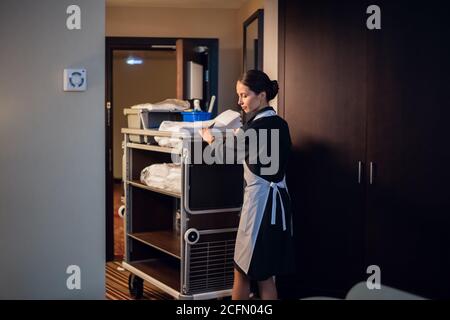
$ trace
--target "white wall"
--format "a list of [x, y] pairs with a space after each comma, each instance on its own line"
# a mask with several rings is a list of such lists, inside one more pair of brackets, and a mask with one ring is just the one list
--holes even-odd
[[[105, 53], [104, 48], [104, 0], [0, 0], [0, 165], [2, 182], [0, 186], [0, 299], [104, 299], [105, 237], [104, 97], [105, 93], [104, 78]], [[62, 89], [63, 68], [86, 67], [88, 75], [88, 91], [81, 93], [64, 93]], [[66, 27], [66, 8], [75, 2], [82, 8], [82, 31], [68, 31]], [[68, 290], [66, 269], [70, 265], [78, 265], [81, 269], [81, 290]]]

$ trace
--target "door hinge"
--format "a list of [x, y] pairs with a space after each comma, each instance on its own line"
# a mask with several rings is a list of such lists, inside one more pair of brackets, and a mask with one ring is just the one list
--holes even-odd
[[374, 183], [374, 174], [375, 166], [374, 162], [370, 162], [370, 174], [369, 181], [370, 185], [373, 185]]
[[358, 161], [358, 184], [361, 184], [362, 168], [362, 161]]
[[108, 127], [111, 126], [111, 103], [109, 102], [106, 103], [107, 115], [107, 125]]
[[112, 169], [112, 151], [113, 150], [109, 149], [109, 156], [108, 154], [109, 160], [108, 158], [109, 162], [108, 160], [109, 166], [109, 170], [111, 173]]

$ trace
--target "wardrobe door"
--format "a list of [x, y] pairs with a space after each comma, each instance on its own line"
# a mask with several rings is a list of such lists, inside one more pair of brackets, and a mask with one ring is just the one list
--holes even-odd
[[363, 218], [365, 183], [358, 175], [365, 162], [366, 73], [365, 15], [366, 7], [360, 1], [280, 1], [280, 47], [281, 71], [279, 79], [281, 84], [280, 111], [289, 124], [293, 145], [293, 152], [287, 175], [287, 182], [293, 203], [295, 232], [297, 251], [297, 267], [296, 282], [291, 280], [300, 290], [296, 293], [302, 296], [321, 294], [343, 296], [361, 277], [365, 272], [363, 265], [364, 223]]
[[416, 5], [410, 1], [378, 1], [382, 14], [382, 30], [370, 32], [368, 37], [369, 53], [368, 131], [368, 161], [373, 163], [372, 183], [368, 182], [367, 265], [378, 265], [381, 269], [381, 283], [431, 298], [450, 298], [450, 293], [450, 250], [450, 200], [449, 193], [450, 171], [449, 125], [450, 113], [449, 105], [450, 81], [450, 48], [448, 38], [450, 29], [443, 1], [429, 1], [421, 5]]

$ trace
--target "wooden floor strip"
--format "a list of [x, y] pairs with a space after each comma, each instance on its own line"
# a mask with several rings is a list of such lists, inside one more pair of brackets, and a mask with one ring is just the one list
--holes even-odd
[[[108, 262], [106, 265], [106, 299], [111, 300], [133, 300], [129, 293], [128, 284], [128, 278], [130, 273], [126, 270], [122, 271], [118, 270], [118, 267], [122, 267], [120, 262]], [[158, 288], [144, 281], [144, 292], [142, 300], [172, 300], [173, 298], [169, 295]]]

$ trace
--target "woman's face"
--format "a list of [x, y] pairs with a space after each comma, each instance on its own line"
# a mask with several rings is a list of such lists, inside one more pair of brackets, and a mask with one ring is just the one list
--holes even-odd
[[241, 107], [245, 113], [253, 112], [259, 109], [260, 107], [265, 106], [262, 102], [264, 102], [266, 93], [264, 91], [258, 94], [250, 90], [250, 88], [246, 86], [239, 81], [238, 81], [236, 85], [236, 91], [239, 98], [238, 103]]

